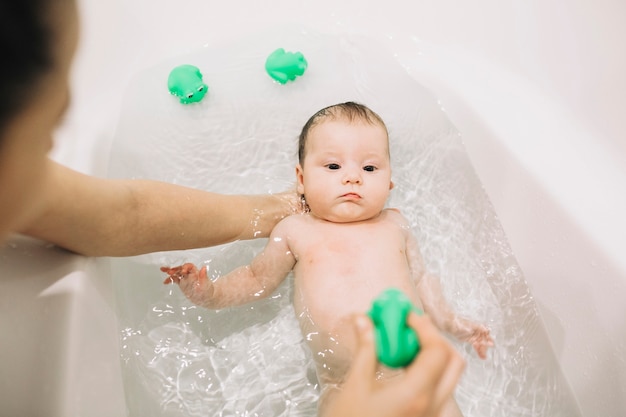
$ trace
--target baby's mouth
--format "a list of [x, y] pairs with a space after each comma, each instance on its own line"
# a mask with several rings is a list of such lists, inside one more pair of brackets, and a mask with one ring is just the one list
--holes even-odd
[[358, 194], [353, 192], [349, 192], [342, 195], [343, 198], [350, 199], [359, 199], [362, 197]]

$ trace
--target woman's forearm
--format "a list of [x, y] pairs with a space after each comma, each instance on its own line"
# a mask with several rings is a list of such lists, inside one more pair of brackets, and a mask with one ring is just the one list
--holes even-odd
[[293, 210], [292, 199], [286, 195], [270, 195], [242, 196], [217, 194], [161, 182], [145, 180], [114, 180], [95, 178], [74, 171], [50, 161], [53, 165], [46, 192], [45, 204], [40, 212], [22, 232], [43, 239], [78, 253], [95, 256], [128, 256], [157, 251], [196, 248], [226, 243], [234, 240], [268, 236], [275, 224]]

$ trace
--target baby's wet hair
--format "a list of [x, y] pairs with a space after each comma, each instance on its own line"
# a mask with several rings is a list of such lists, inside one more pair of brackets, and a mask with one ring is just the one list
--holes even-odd
[[310, 117], [303, 127], [299, 136], [298, 153], [298, 159], [300, 164], [302, 164], [306, 155], [305, 147], [308, 136], [311, 129], [320, 123], [325, 120], [335, 120], [342, 119], [351, 122], [356, 121], [363, 121], [375, 125], [380, 125], [387, 131], [386, 125], [380, 116], [375, 112], [363, 104], [350, 101], [332, 105], [320, 110]]

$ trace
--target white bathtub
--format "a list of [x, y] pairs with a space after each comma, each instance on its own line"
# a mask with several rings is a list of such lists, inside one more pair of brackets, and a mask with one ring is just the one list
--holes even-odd
[[[291, 1], [214, 3], [201, 0], [179, 2], [136, 0], [132, 2], [80, 0], [83, 34], [73, 78], [74, 97], [69, 119], [59, 132], [54, 158], [80, 170], [106, 176], [107, 157], [126, 84], [134, 73], [163, 59], [286, 22], [303, 24], [325, 33], [363, 33], [385, 44], [416, 80], [433, 92], [463, 136], [466, 149], [495, 209], [540, 310], [558, 360], [585, 416], [626, 416], [626, 309], [623, 302], [626, 298], [626, 227], [620, 215], [626, 212], [626, 143], [623, 124], [626, 92], [626, 52], [619, 41], [626, 38], [626, 5], [610, 2], [480, 1], [409, 2], [394, 0], [371, 5], [353, 1]], [[119, 361], [118, 334], [107, 262], [74, 256], [42, 243], [16, 238], [0, 252], [3, 278], [0, 282], [0, 358], [0, 402], [3, 415], [96, 416], [126, 415]]]

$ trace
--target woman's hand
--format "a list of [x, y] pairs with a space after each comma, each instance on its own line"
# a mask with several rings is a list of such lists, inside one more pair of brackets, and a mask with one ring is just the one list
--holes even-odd
[[408, 319], [409, 325], [418, 333], [422, 346], [420, 352], [412, 364], [408, 366], [401, 376], [385, 381], [376, 380], [376, 369], [378, 365], [376, 358], [373, 326], [370, 320], [364, 316], [357, 317], [356, 324], [358, 335], [358, 346], [354, 361], [343, 386], [334, 396], [322, 412], [323, 417], [419, 417], [436, 416], [447, 403], [452, 400], [452, 394], [465, 366], [464, 360], [452, 346], [439, 332], [427, 316], [421, 316], [411, 313]]

